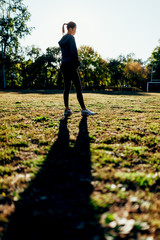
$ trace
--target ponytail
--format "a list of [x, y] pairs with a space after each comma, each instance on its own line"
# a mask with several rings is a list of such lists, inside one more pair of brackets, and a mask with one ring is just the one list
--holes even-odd
[[64, 23], [62, 27], [62, 35], [66, 34], [65, 33], [65, 25], [67, 25], [67, 26], [68, 31], [70, 27], [71, 28], [74, 29], [72, 28], [76, 27], [76, 23], [72, 22], [68, 22], [70, 23]]
[[62, 27], [62, 35], [66, 34], [65, 33], [65, 27], [64, 29], [65, 25], [69, 25], [66, 23], [64, 23]]

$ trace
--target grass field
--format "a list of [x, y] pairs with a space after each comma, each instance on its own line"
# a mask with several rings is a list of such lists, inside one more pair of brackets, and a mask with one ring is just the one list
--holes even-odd
[[[160, 239], [160, 116], [160, 94], [156, 93], [105, 94], [101, 93], [85, 93], [84, 97], [88, 108], [98, 114], [82, 120], [75, 93], [70, 95], [70, 106], [74, 113], [68, 120], [63, 118], [63, 94], [44, 91], [35, 93], [19, 92], [0, 92], [0, 234], [1, 238], [9, 223], [15, 218], [18, 224], [27, 225], [25, 213], [19, 215], [19, 207], [32, 210], [28, 216], [35, 225], [35, 219], [45, 219], [45, 227], [41, 234], [50, 228], [61, 229], [61, 234], [67, 239], [91, 239], [95, 240], [102, 239], [112, 240], [121, 239], [156, 240]], [[14, 232], [12, 236], [3, 239], [20, 239]], [[15, 227], [14, 223], [6, 232], [11, 232]], [[23, 240], [28, 239], [24, 233]], [[43, 226], [43, 220], [39, 223]], [[66, 229], [64, 223], [68, 224]], [[56, 224], [51, 225], [51, 221]], [[76, 236], [72, 238], [72, 234]]]

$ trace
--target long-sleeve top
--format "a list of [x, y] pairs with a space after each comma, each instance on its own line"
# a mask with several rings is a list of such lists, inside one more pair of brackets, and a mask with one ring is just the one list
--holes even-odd
[[71, 64], [74, 68], [78, 68], [80, 64], [79, 60], [78, 59], [78, 55], [75, 39], [73, 35], [69, 34], [65, 34], [59, 42], [58, 42], [61, 48], [62, 56], [62, 63], [71, 63]]

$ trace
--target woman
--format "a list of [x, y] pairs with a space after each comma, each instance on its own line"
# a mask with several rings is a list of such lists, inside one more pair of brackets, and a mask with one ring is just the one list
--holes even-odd
[[[74, 36], [76, 32], [76, 25], [74, 22], [70, 22], [67, 24], [63, 24], [62, 30], [63, 36], [59, 43], [62, 53], [62, 60], [61, 69], [64, 79], [64, 100], [65, 108], [64, 115], [68, 115], [68, 116], [72, 114], [72, 112], [69, 107], [69, 94], [71, 86], [71, 81], [73, 81], [74, 85], [75, 85], [77, 94], [77, 98], [81, 107], [82, 111], [81, 112], [82, 116], [87, 116], [96, 114], [86, 109], [83, 98], [82, 92], [82, 88], [80, 79], [78, 71], [78, 67], [80, 66], [80, 63], [78, 59], [78, 54]], [[65, 28], [64, 30], [65, 25], [67, 26], [67, 30], [68, 30], [67, 34], [65, 34]]]

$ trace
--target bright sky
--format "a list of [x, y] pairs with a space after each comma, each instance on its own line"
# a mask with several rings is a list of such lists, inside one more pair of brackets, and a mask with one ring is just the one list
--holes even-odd
[[23, 46], [27, 46], [34, 45], [41, 48], [45, 52], [46, 48], [49, 47], [58, 46], [58, 42], [62, 35], [61, 30], [63, 23], [73, 21], [77, 23], [77, 32], [75, 36], [77, 47], [84, 45], [92, 46], [104, 59], [111, 58], [116, 58], [120, 55], [126, 55], [130, 53], [135, 53], [136, 58], [140, 58], [145, 61], [150, 57], [152, 52], [157, 45], [160, 38], [160, 0], [24, 0], [24, 2], [32, 16], [28, 26], [34, 26], [35, 28], [30, 36], [27, 36], [23, 42]]

